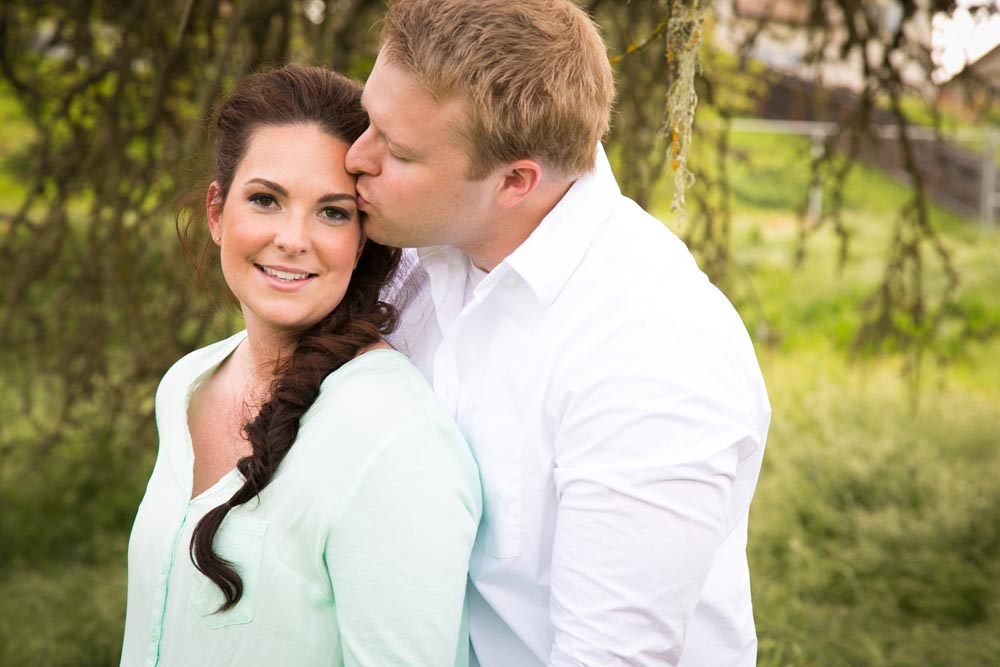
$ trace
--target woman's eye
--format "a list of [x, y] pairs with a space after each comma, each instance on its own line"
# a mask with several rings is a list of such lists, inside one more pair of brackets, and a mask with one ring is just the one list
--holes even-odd
[[258, 193], [250, 196], [249, 199], [252, 203], [262, 208], [271, 208], [277, 203], [275, 198], [271, 195], [263, 193]]
[[351, 220], [351, 213], [342, 208], [336, 207], [325, 207], [322, 211], [322, 216], [329, 220], [341, 222], [342, 221], [347, 221]]

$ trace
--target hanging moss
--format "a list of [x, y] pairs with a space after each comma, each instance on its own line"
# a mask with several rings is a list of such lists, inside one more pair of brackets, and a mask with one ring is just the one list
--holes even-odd
[[702, 39], [702, 27], [705, 8], [700, 0], [671, 0], [670, 16], [667, 22], [667, 47], [666, 56], [670, 85], [666, 102], [664, 131], [669, 138], [669, 157], [674, 179], [674, 194], [670, 209], [677, 212], [683, 222], [685, 212], [685, 190], [693, 183], [694, 177], [687, 165], [691, 141], [691, 134], [698, 100], [695, 89], [695, 78], [698, 71], [698, 57]]

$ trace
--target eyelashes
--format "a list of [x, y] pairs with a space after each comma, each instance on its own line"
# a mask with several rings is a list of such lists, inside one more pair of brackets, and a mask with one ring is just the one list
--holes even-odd
[[[334, 206], [326, 206], [319, 210], [319, 217], [324, 220], [329, 222], [338, 223], [350, 222], [354, 219], [356, 215], [355, 211], [340, 207]], [[278, 200], [275, 196], [268, 193], [260, 192], [249, 195], [247, 199], [254, 207], [262, 210], [269, 211], [274, 210], [279, 208]]]
[[274, 196], [266, 193], [253, 193], [248, 198], [249, 201], [259, 207], [267, 209], [272, 208], [278, 203]]
[[348, 222], [352, 220], [353, 216], [351, 212], [339, 207], [325, 207], [322, 212], [328, 219], [338, 222]]

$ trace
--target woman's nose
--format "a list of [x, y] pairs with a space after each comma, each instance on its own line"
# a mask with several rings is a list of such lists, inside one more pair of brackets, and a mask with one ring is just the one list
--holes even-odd
[[310, 244], [307, 221], [301, 216], [292, 216], [291, 219], [286, 219], [275, 234], [274, 243], [277, 248], [290, 255], [297, 255], [302, 254], [308, 250]]

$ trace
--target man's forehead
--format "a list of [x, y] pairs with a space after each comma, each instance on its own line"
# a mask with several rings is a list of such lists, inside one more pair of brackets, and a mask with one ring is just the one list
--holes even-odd
[[397, 132], [411, 130], [421, 137], [436, 127], [447, 127], [453, 132], [468, 116], [468, 105], [458, 95], [443, 100], [437, 98], [428, 90], [405, 68], [380, 58], [376, 62], [362, 94], [362, 104], [370, 115], [372, 124], [381, 129], [394, 128]]
[[453, 107], [452, 111], [458, 108], [468, 106], [460, 91], [444, 92], [435, 88], [406, 66], [380, 55], [377, 59], [369, 76], [362, 95], [363, 101], [372, 101], [372, 95], [369, 91], [373, 88], [377, 89], [379, 98], [393, 93], [407, 104], [415, 101], [419, 101], [443, 107]]
[[396, 114], [402, 112], [395, 106], [400, 106], [409, 98], [412, 103], [414, 95], [420, 92], [410, 89], [416, 87], [407, 81], [407, 73], [391, 66], [383, 65], [381, 60], [377, 60], [363, 90], [361, 100], [362, 106], [371, 114], [389, 113]]

